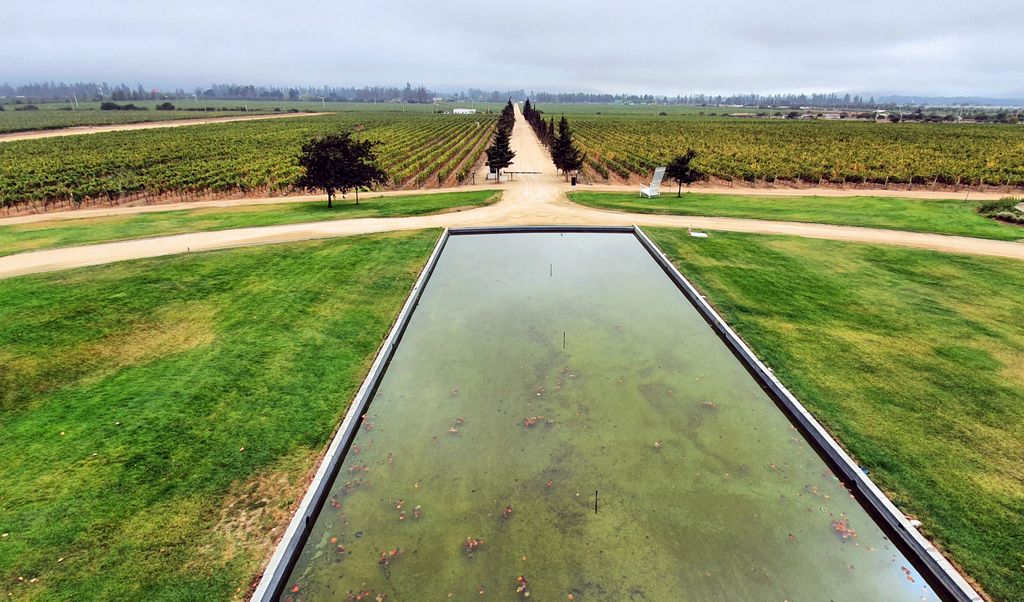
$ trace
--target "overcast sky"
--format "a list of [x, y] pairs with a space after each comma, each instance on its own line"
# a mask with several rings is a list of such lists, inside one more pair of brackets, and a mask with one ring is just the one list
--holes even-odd
[[32, 0], [5, 3], [0, 14], [0, 80], [12, 83], [47, 80], [143, 83], [147, 87], [190, 87], [217, 82], [276, 84], [417, 84], [441, 90], [466, 88], [620, 92], [691, 93], [842, 91], [942, 95], [1024, 95], [1024, 4], [1019, 0], [979, 0], [766, 2], [762, 0], [720, 0], [715, 2], [590, 0], [484, 2], [463, 0], [344, 0], [261, 3], [257, 0]]

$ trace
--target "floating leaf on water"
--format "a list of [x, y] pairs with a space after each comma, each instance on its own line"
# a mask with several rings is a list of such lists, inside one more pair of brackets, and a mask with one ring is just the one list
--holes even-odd
[[832, 521], [832, 528], [844, 541], [857, 536], [857, 533], [849, 526], [848, 519], [843, 518]]
[[484, 544], [484, 540], [476, 538], [471, 537], [467, 537], [467, 538], [463, 545], [464, 552], [466, 553], [468, 557], [472, 557], [474, 552], [481, 546]]
[[523, 575], [519, 575], [516, 579], [516, 591], [521, 597], [526, 598], [530, 597], [530, 592], [528, 587], [528, 583], [526, 579]]

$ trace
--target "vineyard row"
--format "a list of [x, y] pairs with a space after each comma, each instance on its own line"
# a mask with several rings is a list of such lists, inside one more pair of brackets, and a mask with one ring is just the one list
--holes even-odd
[[388, 172], [391, 188], [418, 187], [426, 184], [465, 180], [493, 132], [496, 117], [492, 115], [459, 116], [413, 113], [407, 114], [330, 114], [299, 119], [225, 123], [182, 128], [142, 130], [11, 142], [0, 145], [0, 205], [9, 206], [25, 203], [74, 202], [103, 199], [111, 201], [141, 195], [221, 193], [240, 195], [262, 190], [273, 194], [290, 190], [299, 175], [297, 156], [301, 143], [317, 135], [351, 130], [356, 138], [380, 141], [376, 148], [378, 164]]

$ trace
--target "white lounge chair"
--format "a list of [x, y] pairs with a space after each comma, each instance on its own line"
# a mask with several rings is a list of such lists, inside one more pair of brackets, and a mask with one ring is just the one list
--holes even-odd
[[660, 196], [660, 186], [665, 174], [666, 168], [664, 167], [658, 167], [655, 171], [651, 184], [647, 187], [641, 187], [640, 192], [640, 196], [644, 198], [654, 198]]

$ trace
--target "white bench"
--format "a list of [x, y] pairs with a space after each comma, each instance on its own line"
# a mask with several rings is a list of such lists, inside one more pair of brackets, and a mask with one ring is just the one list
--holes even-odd
[[640, 196], [643, 198], [654, 198], [660, 196], [660, 186], [665, 174], [666, 168], [664, 167], [658, 167], [655, 171], [651, 183], [648, 187], [641, 187], [640, 192]]

